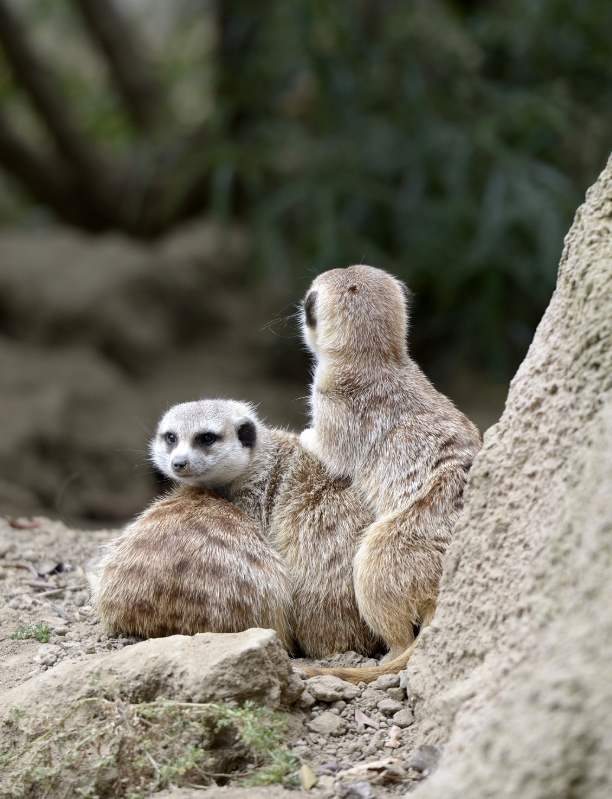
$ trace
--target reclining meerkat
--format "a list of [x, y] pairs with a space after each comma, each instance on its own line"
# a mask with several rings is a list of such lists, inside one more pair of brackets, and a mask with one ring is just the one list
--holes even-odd
[[[374, 518], [347, 480], [332, 480], [322, 465], [300, 446], [297, 435], [263, 426], [250, 405], [223, 400], [204, 400], [176, 405], [163, 416], [151, 446], [152, 459], [158, 469], [185, 487], [156, 503], [125, 532], [98, 567], [100, 589], [94, 592], [94, 601], [105, 624], [124, 630], [126, 625], [120, 613], [132, 614], [126, 604], [139, 594], [141, 587], [163, 593], [167, 575], [176, 573], [176, 560], [183, 560], [179, 542], [190, 537], [192, 503], [198, 504], [199, 491], [205, 499], [200, 524], [209, 526], [209, 535], [216, 535], [217, 518], [230, 502], [237, 517], [237, 535], [232, 531], [233, 520], [222, 527], [232, 568], [249, 555], [244, 542], [251, 546], [252, 529], [242, 519], [245, 514], [268, 541], [271, 574], [266, 574], [266, 563], [258, 561], [250, 574], [254, 589], [256, 580], [261, 580], [262, 593], [278, 590], [278, 596], [266, 598], [272, 607], [286, 607], [291, 629], [301, 651], [307, 656], [322, 657], [349, 650], [371, 655], [384, 645], [380, 638], [372, 632], [359, 613], [353, 587], [352, 564], [363, 530]], [[155, 519], [160, 508], [165, 512], [158, 536], [172, 536], [177, 545], [164, 551], [153, 572], [149, 567], [146, 545], [151, 518]], [[205, 583], [211, 592], [220, 579], [225, 584], [229, 575], [221, 568], [217, 579], [209, 570], [199, 576], [199, 561], [179, 579], [184, 603], [188, 603], [190, 586], [194, 589], [193, 602], [198, 602], [196, 587]], [[290, 574], [290, 601], [277, 575], [279, 557]], [[164, 606], [150, 607], [143, 612], [164, 617]], [[132, 541], [142, 542], [143, 552], [132, 552]], [[228, 588], [219, 585], [220, 597]], [[132, 578], [135, 567], [141, 572]]]
[[[207, 489], [219, 482], [226, 482], [242, 472], [253, 459], [254, 431], [249, 408], [238, 403], [224, 403], [227, 407], [210, 420], [223, 447], [211, 447], [209, 439], [213, 435], [208, 429], [201, 431], [191, 414], [182, 414], [175, 409], [169, 424], [162, 424], [154, 445], [155, 461], [165, 474], [179, 484], [169, 495], [153, 503], [116, 539], [109, 544], [106, 552], [95, 564], [89, 575], [92, 588], [92, 602], [106, 627], [145, 637], [160, 637], [178, 633], [191, 635], [200, 632], [238, 632], [253, 627], [273, 628], [288, 650], [294, 646], [288, 620], [291, 597], [289, 571], [283, 559], [268, 543], [257, 524], [238, 508]], [[201, 479], [204, 470], [208, 479]]]
[[[354, 582], [359, 609], [371, 628], [385, 639], [393, 661], [372, 671], [374, 675], [403, 668], [413, 649], [414, 630], [430, 623], [434, 613], [444, 554], [463, 503], [462, 496], [469, 469], [482, 444], [478, 430], [450, 400], [435, 389], [407, 352], [408, 289], [398, 280], [382, 270], [364, 265], [324, 272], [314, 280], [303, 304], [303, 334], [316, 362], [311, 398], [312, 428], [303, 431], [300, 442], [321, 460], [332, 476], [350, 478], [375, 515], [375, 522], [366, 530], [354, 561]], [[350, 680], [353, 669], [333, 672]]]

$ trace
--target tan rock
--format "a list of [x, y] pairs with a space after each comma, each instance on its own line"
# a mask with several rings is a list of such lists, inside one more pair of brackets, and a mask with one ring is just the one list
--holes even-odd
[[350, 700], [355, 698], [361, 694], [361, 690], [356, 686], [332, 675], [322, 675], [310, 678], [306, 682], [306, 690], [313, 696], [316, 701], [333, 702], [340, 700]]
[[577, 214], [566, 242], [555, 292], [525, 360], [513, 380], [503, 416], [486, 434], [484, 446], [473, 467], [465, 496], [465, 508], [448, 552], [436, 616], [407, 668], [407, 694], [417, 697], [416, 722], [420, 740], [448, 743], [436, 774], [414, 792], [418, 798], [531, 799], [571, 796], [575, 799], [607, 799], [612, 793], [612, 683], [609, 678], [612, 659], [612, 247], [612, 166], [610, 162]]
[[[219, 702], [229, 698], [241, 703], [248, 699], [254, 700], [257, 704], [275, 708], [298, 699], [302, 682], [293, 674], [289, 658], [273, 630], [252, 629], [241, 633], [231, 634], [199, 634], [192, 637], [179, 635], [158, 639], [151, 639], [105, 656], [89, 659], [85, 662], [65, 661], [55, 667], [0, 695], [0, 721], [5, 720], [17, 707], [22, 717], [18, 728], [31, 734], [45, 724], [45, 718], [59, 718], [72, 700], [93, 695], [109, 686], [128, 702], [151, 701], [157, 698], [189, 702]], [[0, 743], [2, 739], [2, 729], [0, 725]]]

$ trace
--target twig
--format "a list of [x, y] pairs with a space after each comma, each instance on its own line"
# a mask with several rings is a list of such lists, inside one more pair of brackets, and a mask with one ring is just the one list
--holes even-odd
[[112, 0], [73, 0], [80, 11], [90, 34], [102, 51], [107, 60], [117, 87], [137, 127], [144, 130], [151, 130], [162, 117], [163, 98], [162, 88], [155, 78], [149, 64], [142, 54], [142, 43], [136, 39], [133, 31]]
[[83, 136], [67, 109], [67, 103], [49, 77], [49, 70], [42, 63], [27, 39], [23, 27], [4, 0], [0, 0], [0, 41], [17, 79], [28, 94], [52, 135], [60, 152], [84, 180], [84, 187], [90, 188], [90, 198], [96, 205], [100, 215], [112, 216], [117, 199], [116, 193], [112, 187], [113, 180], [112, 172], [87, 138]]

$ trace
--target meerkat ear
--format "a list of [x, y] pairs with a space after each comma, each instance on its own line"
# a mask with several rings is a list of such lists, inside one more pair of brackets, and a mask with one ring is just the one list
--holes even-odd
[[316, 304], [318, 292], [314, 290], [309, 292], [304, 301], [303, 305], [305, 325], [314, 329], [317, 323]]
[[254, 448], [257, 438], [257, 432], [255, 423], [249, 419], [245, 420], [240, 420], [237, 424], [236, 430], [238, 439], [245, 448]]

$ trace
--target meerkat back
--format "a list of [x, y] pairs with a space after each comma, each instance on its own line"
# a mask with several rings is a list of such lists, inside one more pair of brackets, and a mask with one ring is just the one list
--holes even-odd
[[287, 609], [289, 601], [288, 574], [282, 560], [269, 546], [254, 523], [240, 510], [211, 492], [198, 488], [180, 487], [169, 496], [153, 504], [119, 538], [112, 542], [97, 568], [100, 577], [92, 598], [101, 620], [108, 628], [144, 637], [160, 637], [179, 633], [189, 635], [199, 632], [237, 632], [253, 627], [274, 628], [286, 647], [291, 649], [292, 641], [287, 622]]
[[432, 620], [442, 567], [442, 558], [462, 504], [462, 494], [469, 468], [482, 443], [478, 431], [450, 400], [436, 390], [407, 353], [408, 289], [399, 281], [384, 271], [366, 265], [328, 271], [315, 279], [303, 303], [303, 336], [317, 360], [311, 395], [312, 427], [302, 433], [301, 442], [322, 460], [333, 475], [351, 478], [377, 519], [366, 531], [354, 562], [355, 589], [360, 610], [374, 631], [383, 636], [394, 656], [411, 646], [415, 629]]

